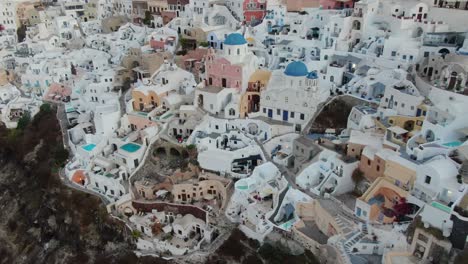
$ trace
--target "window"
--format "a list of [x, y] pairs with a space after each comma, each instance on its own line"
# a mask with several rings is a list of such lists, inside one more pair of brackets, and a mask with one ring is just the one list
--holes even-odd
[[401, 106], [403, 109], [405, 106], [405, 104], [403, 102]]
[[288, 103], [288, 97], [285, 97], [285, 103]]
[[281, 114], [281, 110], [279, 109], [277, 109], [277, 115], [280, 115]]
[[303, 120], [305, 119], [305, 116], [302, 112], [300, 115], [300, 119]]
[[396, 51], [392, 51], [391, 54], [392, 57], [396, 56]]
[[367, 164], [368, 162], [368, 166], [371, 166], [371, 162], [369, 158]]
[[296, 114], [294, 112], [290, 112], [290, 117], [293, 118], [294, 118], [294, 114]]
[[266, 108], [263, 108], [263, 113], [266, 113]]
[[402, 56], [403, 60], [406, 60], [407, 56], [405, 55]]
[[431, 180], [431, 177], [426, 175], [425, 179], [425, 183], [428, 184], [430, 184]]
[[381, 171], [380, 170], [380, 166], [378, 164], [376, 168], [377, 172]]

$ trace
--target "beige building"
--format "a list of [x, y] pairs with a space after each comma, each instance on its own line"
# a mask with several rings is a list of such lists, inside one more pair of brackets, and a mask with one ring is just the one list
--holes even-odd
[[245, 118], [249, 113], [256, 112], [260, 111], [260, 93], [265, 90], [270, 79], [271, 75], [271, 71], [261, 70], [256, 70], [251, 76], [248, 82], [248, 87], [246, 91], [242, 96], [240, 102], [240, 117]]
[[389, 155], [395, 154], [394, 151], [386, 148], [380, 149], [382, 150], [377, 151], [371, 147], [365, 147], [362, 153], [359, 165], [359, 170], [363, 173], [365, 178], [371, 182], [375, 181], [378, 178], [384, 176], [385, 167], [386, 165], [386, 161]]
[[[231, 181], [222, 178], [215, 175], [211, 175], [205, 174], [200, 177], [198, 182], [188, 183], [174, 184], [171, 193], [173, 196], [173, 201], [176, 203], [192, 203], [196, 201], [207, 200], [207, 201], [216, 200], [218, 204], [220, 211], [224, 209], [228, 201], [228, 189], [231, 185]], [[204, 179], [205, 176], [209, 179]]]
[[[426, 231], [420, 228], [416, 228], [412, 240], [411, 246], [409, 252], [399, 252], [393, 251], [389, 252], [384, 256], [382, 264], [390, 264], [413, 263], [415, 264], [420, 263], [429, 263], [432, 259], [432, 263], [443, 263], [444, 259], [444, 254], [447, 257], [453, 245], [449, 241], [445, 239], [441, 239]], [[448, 262], [448, 259], [444, 260]]]
[[156, 14], [160, 15], [162, 11], [167, 11], [168, 9], [168, 5], [167, 0], [147, 0], [148, 8], [148, 9], [152, 14]]
[[137, 48], [130, 48], [126, 56], [122, 60], [121, 66], [125, 67], [128, 71], [133, 71], [133, 78], [138, 79], [147, 78], [151, 76], [154, 72], [160, 68], [164, 61], [172, 58], [172, 54], [166, 52], [144, 53], [141, 52], [141, 49]]
[[41, 22], [38, 10], [39, 10], [43, 9], [40, 6], [40, 1], [35, 1], [31, 0], [31, 1], [19, 3], [17, 6], [17, 17], [22, 25], [31, 26], [35, 25]]

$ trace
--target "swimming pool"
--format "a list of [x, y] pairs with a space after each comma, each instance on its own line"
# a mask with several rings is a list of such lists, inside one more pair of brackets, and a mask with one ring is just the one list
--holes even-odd
[[138, 151], [141, 147], [140, 145], [133, 143], [129, 143], [122, 145], [120, 148], [128, 152], [132, 153]]
[[83, 146], [82, 147], [84, 150], [89, 152], [93, 150], [96, 146], [95, 144], [91, 143]]
[[238, 181], [235, 184], [235, 188], [239, 190], [247, 190], [249, 189], [248, 182], [244, 179], [242, 179]]
[[457, 141], [453, 141], [451, 142], [445, 143], [442, 145], [449, 147], [457, 147], [463, 144], [461, 143], [463, 142]]
[[451, 208], [445, 205], [439, 203], [435, 201], [434, 201], [430, 204], [434, 207], [445, 212], [449, 213], [451, 212]]

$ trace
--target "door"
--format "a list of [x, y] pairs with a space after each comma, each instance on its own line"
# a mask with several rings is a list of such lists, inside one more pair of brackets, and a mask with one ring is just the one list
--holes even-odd
[[429, 67], [428, 72], [428, 76], [431, 77], [433, 72], [433, 67]]
[[268, 109], [268, 117], [271, 118], [272, 118], [273, 114], [271, 113], [273, 113], [272, 109]]
[[289, 115], [288, 111], [284, 110], [283, 111], [283, 121], [288, 121], [288, 117]]
[[175, 128], [173, 128], [173, 136], [177, 136], [177, 129]]
[[417, 117], [421, 116], [421, 109], [417, 109], [416, 117], [417, 115]]
[[361, 208], [357, 207], [356, 212], [356, 214], [359, 218], [361, 215]]
[[226, 78], [222, 78], [222, 87], [227, 87], [227, 82]]

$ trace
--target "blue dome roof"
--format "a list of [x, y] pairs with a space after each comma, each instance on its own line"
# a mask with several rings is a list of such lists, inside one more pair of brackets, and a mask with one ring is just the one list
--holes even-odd
[[241, 34], [237, 33], [230, 33], [226, 38], [224, 42], [225, 45], [242, 45], [247, 43], [247, 42], [243, 36]]
[[299, 61], [296, 61], [289, 63], [284, 72], [285, 75], [290, 76], [298, 77], [303, 76], [307, 76], [308, 74], [308, 70], [306, 66], [303, 62]]
[[318, 77], [317, 72], [315, 71], [311, 71], [313, 72], [308, 73], [307, 78], [310, 79], [317, 79]]

